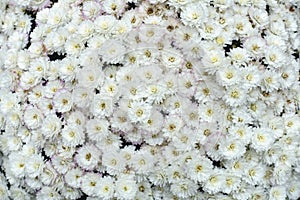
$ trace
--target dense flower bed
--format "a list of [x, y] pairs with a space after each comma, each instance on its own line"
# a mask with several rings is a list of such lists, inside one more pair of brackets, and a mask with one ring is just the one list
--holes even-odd
[[300, 121], [299, 52], [300, 48], [299, 25], [299, 1], [294, 0], [87, 0], [1, 0], [0, 5], [0, 129], [0, 199], [90, 199], [235, 199], [239, 200], [254, 199], [300, 199]]

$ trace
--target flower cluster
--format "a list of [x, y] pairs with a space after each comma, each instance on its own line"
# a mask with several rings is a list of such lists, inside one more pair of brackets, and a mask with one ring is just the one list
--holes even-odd
[[133, 0], [1, 0], [0, 5], [0, 164], [0, 199], [39, 199], [89, 199], [234, 199], [238, 200], [255, 199], [283, 200], [300, 198], [300, 114], [299, 58], [300, 44], [299, 25], [300, 21], [299, 2], [295, 0], [282, 1], [277, 0]]

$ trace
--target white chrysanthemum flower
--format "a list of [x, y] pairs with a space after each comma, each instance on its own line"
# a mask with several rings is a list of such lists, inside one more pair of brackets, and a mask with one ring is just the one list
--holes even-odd
[[58, 112], [63, 112], [61, 113], [67, 112], [71, 110], [73, 104], [72, 95], [70, 92], [64, 89], [63, 89], [59, 91], [58, 90], [53, 99], [53, 103], [55, 108], [57, 111]]
[[5, 178], [2, 178], [2, 174], [1, 173], [0, 186], [0, 195], [1, 199], [7, 200], [8, 198], [9, 200], [9, 191], [7, 187], [7, 184]]
[[182, 117], [187, 126], [194, 128], [197, 128], [199, 126], [200, 120], [200, 116], [198, 112], [198, 105], [194, 103], [188, 103], [185, 105], [183, 105], [183, 109], [181, 115], [182, 113]]
[[222, 171], [215, 169], [213, 170], [211, 170], [211, 172], [207, 180], [204, 185], [203, 189], [210, 194], [213, 194], [218, 192], [222, 190], [223, 185], [225, 181], [225, 177], [223, 175]]
[[[68, 35], [68, 33], [66, 29], [62, 28], [60, 29], [58, 29], [54, 32], [49, 33], [47, 38], [45, 40], [45, 45], [48, 50], [62, 50], [67, 39]], [[49, 43], [51, 44], [47, 44], [46, 40], [49, 39]]]
[[107, 135], [101, 143], [97, 143], [95, 144], [97, 148], [98, 147], [102, 152], [113, 150], [111, 151], [115, 150], [121, 146], [121, 140], [120, 136], [113, 134], [109, 132], [108, 137]]
[[234, 159], [239, 158], [244, 155], [245, 151], [246, 153], [246, 148], [244, 144], [238, 139], [236, 139], [226, 138], [225, 140], [221, 140], [219, 146], [221, 154], [223, 155], [225, 159]]
[[98, 165], [100, 161], [101, 151], [94, 146], [90, 144], [86, 144], [86, 146], [81, 147], [78, 151], [76, 156], [75, 156], [77, 163], [81, 168], [91, 170], [95, 169]]
[[281, 163], [276, 163], [276, 164], [273, 170], [272, 171], [271, 175], [270, 180], [273, 185], [284, 185], [288, 183], [290, 178], [292, 175], [291, 167], [283, 164]]
[[141, 151], [136, 152], [133, 156], [131, 160], [131, 164], [132, 166], [136, 171], [137, 172], [143, 174], [150, 174], [153, 169], [154, 165], [156, 161], [155, 157], [152, 155], [147, 151], [139, 150]]
[[31, 54], [31, 57], [36, 58], [40, 56], [41, 56], [41, 55], [43, 51], [43, 44], [39, 41], [33, 41], [35, 42], [31, 43], [30, 48], [29, 46], [28, 50]]
[[9, 161], [11, 169], [11, 170], [14, 175], [15, 176], [20, 178], [25, 176], [25, 169], [26, 161], [25, 157], [21, 154], [16, 152], [14, 152], [9, 155]]
[[113, 63], [111, 64], [117, 63], [122, 60], [126, 51], [126, 50], [122, 42], [119, 42], [121, 41], [110, 39], [112, 40], [107, 40], [101, 47], [99, 51], [99, 53], [102, 57], [102, 59], [104, 62]]
[[241, 182], [239, 187], [238, 190], [234, 191], [232, 194], [232, 195], [235, 199], [240, 200], [248, 199], [250, 198], [252, 193], [255, 188], [254, 186], [250, 186], [250, 185], [243, 182]]
[[261, 164], [251, 163], [243, 170], [245, 170], [243, 178], [248, 184], [253, 185], [253, 186], [261, 183], [261, 181], [265, 175], [265, 173], [266, 169], [264, 165]]
[[181, 114], [183, 112], [185, 104], [186, 105], [188, 105], [188, 100], [182, 97], [175, 95], [174, 96], [168, 97], [164, 102], [165, 112], [168, 112], [170, 114]]
[[283, 186], [274, 186], [270, 188], [269, 195], [269, 199], [272, 200], [278, 200], [285, 199], [286, 197], [286, 188]]
[[83, 171], [79, 168], [75, 168], [71, 169], [66, 173], [64, 177], [65, 177], [65, 180], [67, 184], [74, 188], [79, 188], [82, 181]]
[[137, 199], [144, 199], [151, 198], [153, 197], [153, 193], [151, 185], [149, 181], [142, 181], [137, 183], [138, 187], [138, 191], [135, 197]]
[[228, 170], [229, 169], [232, 172], [230, 173], [235, 173], [233, 174], [239, 177], [242, 177], [243, 176], [245, 172], [245, 168], [247, 167], [248, 163], [243, 159], [239, 159], [237, 160], [226, 160], [224, 163], [224, 164]]
[[53, 98], [53, 97], [57, 91], [61, 89], [63, 87], [63, 83], [62, 82], [58, 80], [53, 80], [55, 81], [51, 81], [47, 82], [46, 86], [42, 88], [44, 89], [42, 91], [43, 97], [49, 98]]
[[186, 126], [184, 126], [179, 132], [175, 133], [171, 140], [172, 140], [173, 145], [175, 146], [177, 150], [182, 151], [191, 151], [197, 141], [196, 140], [196, 134], [194, 130]]
[[[92, 50], [94, 50], [98, 49], [105, 43], [106, 39], [104, 35], [101, 35], [97, 33], [95, 34], [94, 35], [94, 36], [90, 38], [89, 39], [87, 42], [88, 47]], [[102, 16], [102, 15], [99, 17], [111, 17], [109, 16]], [[96, 29], [98, 25], [96, 23], [95, 25], [95, 29]]]
[[178, 89], [177, 91], [178, 95], [184, 96], [188, 98], [192, 98], [193, 94], [194, 95], [196, 88], [196, 81], [194, 75], [191, 73], [182, 73], [176, 78], [178, 78], [178, 82], [177, 83]]
[[260, 56], [264, 52], [266, 44], [266, 42], [263, 38], [255, 36], [248, 38], [244, 43], [244, 48], [248, 50], [248, 53], [253, 55], [256, 56]]
[[294, 180], [289, 181], [288, 185], [286, 187], [287, 195], [289, 199], [291, 199], [295, 200], [299, 198], [300, 196], [300, 187], [298, 183], [298, 180], [292, 179]]
[[116, 181], [115, 194], [117, 198], [122, 199], [134, 199], [135, 196], [138, 190], [138, 187], [136, 182], [131, 175], [125, 175], [120, 174], [120, 175]]
[[268, 195], [267, 191], [262, 187], [258, 187], [260, 186], [256, 187], [254, 187], [256, 188], [252, 190], [252, 194], [250, 198], [260, 200], [267, 199]]
[[103, 74], [101, 70], [102, 69], [98, 67], [94, 67], [88, 66], [90, 67], [85, 67], [78, 71], [77, 73], [78, 85], [83, 87], [92, 88], [90, 89], [95, 88], [100, 85], [101, 85], [102, 80], [103, 76]]
[[254, 8], [253, 7], [249, 9], [249, 12], [248, 10], [250, 16], [259, 27], [261, 28], [268, 24], [269, 20], [268, 12], [266, 10], [262, 9]]
[[177, 133], [179, 132], [183, 125], [183, 120], [179, 117], [175, 115], [171, 116], [168, 116], [165, 121], [163, 129], [164, 137], [166, 137], [170, 139]]
[[173, 73], [170, 72], [165, 74], [163, 82], [166, 87], [164, 88], [167, 88], [167, 94], [175, 94], [175, 93], [177, 89], [177, 81], [178, 83], [177, 75], [176, 75]]
[[119, 93], [119, 83], [115, 82], [117, 81], [112, 80], [108, 80], [106, 79], [101, 89], [100, 94], [101, 95], [105, 96], [109, 96], [113, 98], [118, 99], [119, 95], [120, 91]]
[[65, 49], [67, 54], [74, 56], [79, 56], [82, 51], [84, 47], [84, 45], [82, 41], [79, 36], [75, 36], [77, 37], [72, 37], [68, 38], [66, 42], [65, 43]]
[[[80, 66], [83, 66], [85, 68], [93, 69], [98, 69], [98, 65], [99, 67], [101, 64], [97, 50], [89, 48], [87, 48], [80, 54], [79, 59]], [[99, 70], [95, 71], [95, 73]]]
[[27, 90], [38, 84], [40, 80], [41, 76], [35, 76], [37, 75], [31, 72], [27, 71], [22, 74], [20, 79], [20, 83], [19, 83], [21, 87], [25, 90]]
[[217, 22], [213, 20], [209, 20], [208, 22], [204, 23], [204, 26], [198, 31], [200, 31], [200, 35], [204, 38], [210, 40], [214, 39], [215, 38], [221, 34], [222, 30], [222, 26]]
[[41, 126], [44, 117], [42, 113], [38, 108], [30, 106], [31, 107], [26, 108], [24, 114], [23, 118], [26, 125], [29, 129], [35, 129]]
[[124, 157], [115, 149], [110, 149], [112, 150], [103, 152], [102, 159], [102, 165], [104, 165], [107, 169], [108, 172], [113, 174], [117, 174], [122, 171], [125, 170], [125, 166], [126, 162]]
[[23, 151], [21, 151], [24, 157], [26, 157], [26, 158], [31, 156], [37, 153], [38, 151], [38, 147], [32, 144], [33, 143], [30, 143], [23, 145], [22, 150]]
[[85, 125], [86, 121], [86, 116], [80, 111], [75, 111], [71, 112], [66, 121], [67, 121], [67, 124], [71, 126], [81, 126], [83, 127]]
[[143, 140], [145, 132], [144, 134], [143, 130], [139, 129], [135, 127], [133, 129], [127, 132], [124, 136], [125, 141], [130, 142], [134, 144], [141, 144]]
[[[145, 65], [145, 69], [143, 66], [139, 71], [141, 71], [141, 75], [139, 76], [143, 77], [147, 77], [143, 79], [147, 80], [151, 80], [151, 78], [157, 78], [157, 76], [154, 76], [152, 77], [147, 74], [147, 72], [159, 74], [159, 73], [161, 70], [162, 69], [157, 69], [159, 70], [155, 72], [155, 69], [158, 68], [158, 67], [154, 65], [153, 68], [154, 69], [151, 69], [153, 64], [156, 63], [157, 63], [157, 59], [159, 58], [160, 53], [157, 48], [157, 47], [150, 45], [147, 43], [141, 42], [135, 47], [133, 48], [137, 49], [133, 52], [129, 52], [129, 61], [134, 67], [137, 63], [138, 64], [142, 66]], [[151, 67], [148, 66], [151, 65]]]
[[279, 68], [286, 63], [286, 57], [283, 51], [278, 48], [274, 47], [270, 47], [265, 49], [265, 62], [270, 66], [268, 67], [276, 68], [274, 69]]
[[287, 168], [291, 167], [296, 164], [297, 160], [296, 155], [294, 151], [296, 150], [292, 149], [289, 149], [285, 148], [283, 149], [276, 155], [277, 159], [275, 163], [275, 166], [280, 165], [278, 166], [282, 165], [287, 167]]
[[1, 111], [3, 114], [7, 114], [9, 112], [14, 109], [19, 109], [19, 104], [18, 106], [19, 99], [17, 95], [13, 94], [12, 94], [6, 90], [3, 90], [1, 89], [0, 105]]
[[23, 142], [28, 143], [30, 142], [32, 134], [27, 128], [20, 128], [17, 133], [17, 136], [20, 137]]
[[60, 174], [64, 174], [69, 170], [74, 167], [73, 159], [69, 158], [62, 157], [61, 155], [56, 155], [51, 158], [51, 162], [53, 166], [54, 169]]
[[281, 68], [280, 71], [281, 74], [280, 79], [280, 84], [281, 88], [286, 89], [290, 87], [296, 82], [297, 82], [297, 68], [292, 67], [288, 66], [287, 67]]
[[[120, 92], [124, 99], [119, 102], [121, 102], [123, 103], [125, 101], [132, 101], [134, 100], [139, 101], [145, 94], [144, 89], [145, 91], [144, 85], [142, 85], [141, 86], [140, 81], [135, 80], [125, 85], [124, 86], [124, 87]], [[131, 105], [126, 106], [129, 108], [130, 106]], [[119, 104], [122, 105], [121, 103]]]
[[237, 64], [242, 64], [246, 63], [249, 59], [249, 56], [247, 50], [243, 48], [238, 47], [233, 49], [228, 53], [228, 54], [233, 62]]
[[186, 4], [186, 5], [182, 7], [181, 18], [184, 23], [191, 26], [197, 26], [201, 25], [204, 21], [207, 14], [207, 8], [200, 2], [194, 2], [192, 3]]
[[128, 111], [128, 115], [131, 121], [132, 122], [136, 123], [137, 122], [146, 123], [149, 118], [151, 114], [151, 105], [148, 103], [141, 101], [132, 101], [134, 102], [130, 103], [130, 107]]
[[160, 80], [162, 76], [163, 71], [162, 70], [160, 66], [156, 65], [148, 65], [146, 66], [140, 67], [138, 71], [137, 76], [146, 83], [150, 83], [154, 84], [155, 83], [159, 83]]
[[110, 116], [113, 112], [113, 101], [111, 97], [107, 96], [95, 95], [90, 107], [91, 111], [92, 112], [94, 116], [99, 117]]
[[91, 101], [93, 98], [93, 94], [91, 88], [81, 87], [80, 88], [79, 86], [74, 88], [72, 94], [72, 98], [74, 102], [74, 104], [80, 108], [85, 108], [89, 106]]
[[55, 138], [61, 130], [62, 123], [61, 121], [56, 115], [52, 114], [47, 116], [46, 117], [43, 122], [43, 124], [41, 128], [43, 134], [47, 139], [50, 138]]
[[252, 31], [252, 26], [248, 19], [248, 17], [244, 16], [237, 14], [239, 15], [234, 15], [234, 22], [233, 24], [234, 30], [237, 34], [244, 35], [250, 35]]
[[198, 188], [199, 186], [189, 179], [185, 179], [187, 178], [183, 179], [179, 179], [179, 180], [172, 183], [170, 189], [171, 192], [178, 197], [183, 198], [190, 198], [197, 193]]
[[29, 157], [27, 163], [26, 161], [25, 169], [26, 175], [32, 178], [33, 178], [40, 175], [43, 171], [45, 165], [42, 156], [37, 154], [34, 154]]
[[19, 150], [22, 146], [22, 141], [20, 137], [12, 136], [6, 136], [7, 138], [7, 146], [9, 151], [15, 151]]
[[286, 114], [283, 116], [284, 122], [284, 127], [287, 133], [295, 133], [299, 131], [300, 130], [300, 126], [299, 122], [300, 118], [299, 115], [291, 114]]
[[233, 175], [232, 176], [231, 171], [228, 170], [227, 174], [226, 172], [225, 175], [225, 182], [223, 186], [222, 187], [222, 192], [227, 193], [225, 194], [229, 194], [233, 191], [236, 191], [238, 189], [241, 182], [241, 178], [235, 175]]
[[103, 9], [106, 13], [111, 14], [119, 14], [124, 10], [125, 6], [125, 2], [121, 0], [111, 0], [109, 1], [105, 1], [102, 3]]
[[217, 49], [213, 49], [215, 50], [205, 51], [205, 54], [202, 60], [203, 66], [199, 66], [199, 71], [202, 67], [203, 69], [203, 70], [211, 74], [214, 74], [222, 64], [223, 67], [225, 63], [224, 62], [225, 58], [224, 54], [221, 50]]
[[111, 177], [108, 176], [106, 177], [101, 178], [98, 182], [99, 187], [99, 191], [97, 191], [96, 195], [104, 200], [112, 199], [114, 195], [115, 188], [114, 179]]
[[109, 122], [106, 120], [102, 120], [94, 118], [96, 119], [87, 120], [86, 126], [87, 136], [88, 136], [90, 140], [99, 142], [99, 141], [103, 140], [107, 135], [108, 137], [108, 130]]
[[253, 135], [251, 139], [251, 146], [257, 151], [265, 151], [269, 149], [271, 145], [274, 141], [272, 130], [268, 128], [255, 128], [257, 129], [253, 129]]
[[100, 190], [101, 192], [101, 185], [99, 183], [101, 179], [102, 178], [100, 174], [95, 173], [91, 172], [89, 172], [82, 176], [81, 181], [81, 188], [83, 192], [92, 197], [96, 197], [99, 192]]
[[131, 163], [133, 156], [134, 158], [135, 152], [135, 147], [133, 146], [125, 146], [125, 147], [121, 149], [120, 153], [121, 155], [126, 161], [125, 161], [127, 166], [131, 167]]
[[166, 68], [174, 69], [178, 69], [183, 63], [183, 59], [180, 53], [174, 50], [164, 50], [163, 52], [162, 50], [161, 56], [162, 62]]
[[65, 80], [66, 81], [70, 81], [74, 79], [76, 72], [78, 68], [78, 59], [74, 59], [72, 56], [72, 59], [68, 58], [63, 59], [60, 63], [60, 67], [58, 69], [58, 73], [61, 79]]
[[13, 79], [12, 74], [7, 71], [1, 71], [0, 74], [0, 88], [8, 88], [12, 87], [13, 83]]
[[187, 165], [188, 177], [195, 181], [202, 183], [206, 182], [212, 172], [213, 167], [212, 162], [208, 159], [204, 157], [197, 156], [187, 163]]
[[248, 65], [248, 67], [241, 70], [241, 73], [242, 79], [240, 83], [241, 85], [242, 83], [243, 87], [251, 89], [259, 84], [261, 80], [261, 76], [259, 71], [257, 71], [258, 67], [253, 65]]
[[49, 61], [45, 60], [47, 59], [41, 58], [36, 58], [38, 59], [34, 59], [31, 63], [29, 68], [29, 72], [30, 72], [35, 75], [35, 76], [40, 77], [44, 76], [46, 71], [48, 70], [49, 65]]
[[236, 84], [240, 82], [240, 70], [232, 66], [227, 66], [229, 67], [223, 67], [219, 70], [217, 71], [216, 76], [217, 82], [222, 86], [227, 86]]
[[128, 113], [121, 109], [117, 110], [113, 114], [113, 118], [111, 126], [116, 130], [120, 130], [124, 132], [126, 132], [132, 129], [133, 127], [127, 114]]
[[272, 34], [268, 34], [265, 38], [266, 41], [268, 46], [270, 46], [274, 48], [275, 47], [276, 49], [276, 47], [282, 50], [286, 50], [286, 43], [283, 38], [277, 35]]
[[147, 120], [142, 126], [142, 129], [149, 132], [153, 133], [157, 132], [162, 129], [163, 123], [163, 115], [157, 110], [152, 110], [151, 114]]
[[48, 200], [46, 199], [54, 200], [58, 200], [62, 199], [61, 195], [57, 192], [55, 188], [51, 187], [42, 187], [42, 188], [38, 193], [37, 191], [36, 198], [38, 200]]
[[6, 119], [6, 126], [8, 127], [12, 127], [16, 128], [19, 127], [21, 121], [21, 117], [22, 113], [18, 111], [13, 111], [9, 113], [8, 112], [8, 116], [7, 114], [5, 121]]
[[282, 18], [278, 15], [272, 15], [274, 16], [270, 17], [269, 27], [269, 31], [273, 34], [277, 36], [283, 37], [287, 35], [287, 31], [285, 27], [285, 23]]
[[83, 144], [85, 139], [85, 134], [84, 136], [83, 128], [82, 127], [78, 127], [70, 126], [66, 125], [62, 130], [61, 134], [63, 139], [63, 143], [68, 146], [73, 146], [75, 147], [76, 145]]
[[58, 60], [54, 60], [56, 61], [49, 62], [49, 66], [47, 71], [44, 72], [46, 73], [45, 76], [48, 77], [49, 82], [50, 81], [53, 80], [58, 79], [59, 71], [60, 62]]
[[229, 87], [226, 92], [223, 98], [228, 105], [234, 107], [236, 107], [245, 104], [246, 94], [246, 92], [244, 88], [238, 85], [234, 85], [234, 86]]
[[228, 127], [228, 132], [230, 137], [235, 138], [236, 138], [243, 144], [249, 144], [251, 139], [251, 128], [243, 125], [240, 125], [236, 126], [232, 126]]
[[39, 102], [37, 102], [37, 107], [42, 111], [45, 116], [49, 115], [53, 115], [56, 112], [54, 108], [53, 100], [51, 99], [45, 98], [41, 98]]
[[201, 121], [208, 122], [212, 122], [216, 121], [217, 114], [218, 115], [219, 115], [218, 111], [219, 109], [219, 105], [217, 104], [213, 104], [212, 102], [209, 102], [201, 104], [198, 107], [198, 111], [200, 118]]
[[116, 22], [117, 20], [114, 16], [110, 15], [101, 15], [97, 17], [94, 22], [95, 24], [95, 31], [103, 34], [107, 34], [109, 33]]
[[197, 85], [196, 87], [196, 91], [194, 95], [194, 97], [200, 104], [205, 103], [212, 100], [222, 96], [223, 94], [223, 89], [219, 85], [214, 83], [212, 80], [205, 78], [204, 81], [200, 81]]
[[78, 26], [77, 33], [81, 38], [85, 40], [92, 36], [94, 32], [94, 23], [91, 21], [85, 20], [87, 21], [82, 21]]

